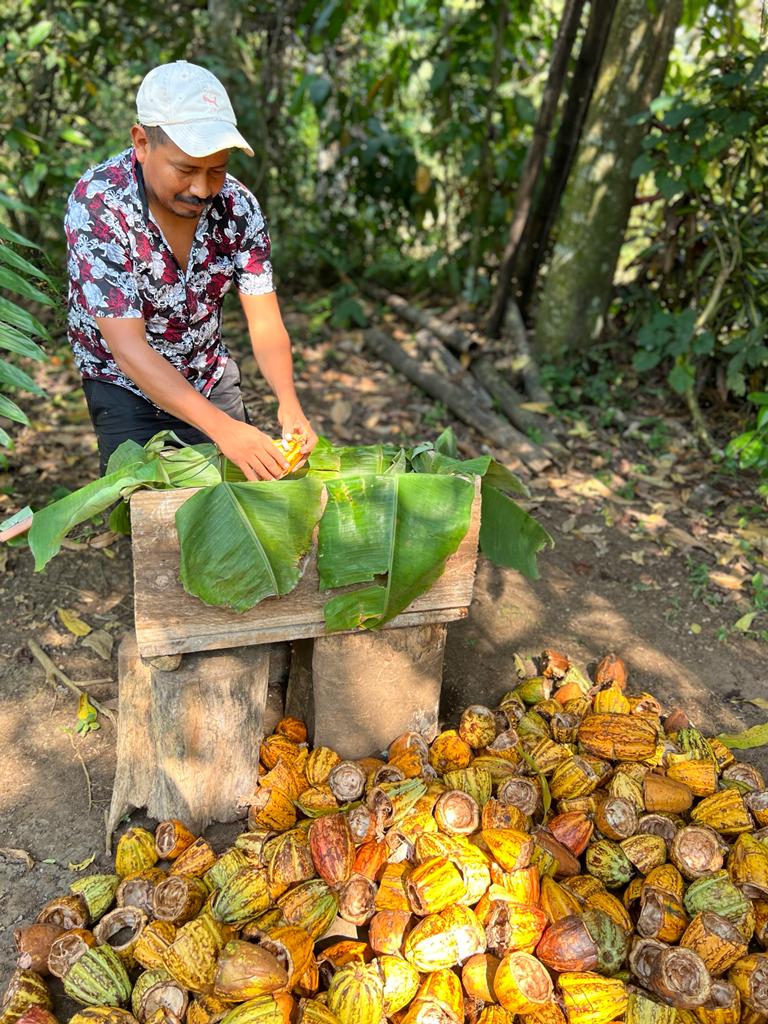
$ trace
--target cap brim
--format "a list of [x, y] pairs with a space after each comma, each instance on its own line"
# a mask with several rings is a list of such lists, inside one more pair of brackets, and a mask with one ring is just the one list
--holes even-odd
[[224, 121], [196, 121], [191, 123], [162, 125], [163, 130], [176, 145], [189, 156], [196, 158], [208, 156], [226, 149], [237, 148], [242, 149], [250, 157], [254, 156], [253, 150], [234, 125]]

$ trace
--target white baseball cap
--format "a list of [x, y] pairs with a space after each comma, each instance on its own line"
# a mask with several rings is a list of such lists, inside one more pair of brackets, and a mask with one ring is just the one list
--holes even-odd
[[160, 126], [177, 146], [190, 156], [200, 158], [230, 148], [240, 148], [252, 157], [254, 151], [236, 128], [237, 120], [227, 93], [218, 79], [206, 68], [182, 60], [153, 68], [143, 79], [136, 97], [138, 122], [143, 126]]

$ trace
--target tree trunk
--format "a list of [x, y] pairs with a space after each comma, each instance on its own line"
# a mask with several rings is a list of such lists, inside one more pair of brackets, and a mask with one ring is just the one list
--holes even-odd
[[568, 93], [548, 167], [535, 192], [532, 206], [516, 251], [510, 274], [521, 314], [525, 315], [533, 300], [538, 274], [547, 252], [548, 242], [573, 163], [597, 76], [601, 66], [606, 42], [617, 0], [592, 0], [588, 19], [575, 67], [568, 86]]
[[530, 213], [535, 185], [544, 161], [546, 146], [567, 71], [568, 61], [579, 26], [585, 0], [567, 0], [554, 45], [548, 75], [531, 142], [522, 171], [507, 243], [499, 272], [496, 295], [488, 318], [486, 332], [493, 337], [498, 337], [501, 331], [509, 298], [513, 285], [512, 279], [518, 248]]
[[557, 238], [536, 319], [536, 343], [539, 354], [553, 360], [572, 348], [586, 349], [601, 333], [636, 183], [629, 173], [640, 148], [645, 126], [628, 124], [629, 119], [646, 109], [661, 88], [674, 35], [681, 14], [682, 0], [667, 0], [652, 11], [647, 0], [619, 0], [607, 41], [604, 60], [590, 106], [575, 165], [564, 196], [557, 227]]

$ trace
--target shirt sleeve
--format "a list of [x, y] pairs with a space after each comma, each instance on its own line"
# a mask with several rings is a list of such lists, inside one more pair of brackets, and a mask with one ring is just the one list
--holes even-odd
[[274, 291], [270, 238], [266, 222], [256, 198], [244, 188], [242, 194], [238, 197], [235, 208], [242, 223], [240, 245], [235, 257], [234, 283], [239, 292], [252, 295], [266, 294]]
[[102, 195], [86, 181], [80, 182], [68, 201], [64, 224], [67, 247], [67, 264], [70, 287], [81, 292], [83, 305], [93, 317], [123, 318], [138, 318], [143, 316], [142, 302], [139, 295], [129, 237], [115, 212], [105, 205]]

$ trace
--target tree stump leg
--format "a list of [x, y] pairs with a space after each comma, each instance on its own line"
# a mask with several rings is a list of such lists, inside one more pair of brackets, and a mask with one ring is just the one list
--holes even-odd
[[177, 671], [162, 671], [144, 662], [139, 655], [133, 633], [121, 642], [118, 657], [119, 687], [119, 709], [116, 776], [107, 824], [108, 837], [126, 812], [144, 806], [150, 816], [159, 819], [173, 817], [181, 819], [194, 831], [201, 831], [212, 821], [230, 822], [244, 814], [243, 799], [249, 795], [258, 780], [258, 754], [262, 737], [269, 673], [270, 646], [254, 646], [222, 651], [185, 655]]
[[345, 635], [316, 638], [313, 643], [312, 662], [312, 688], [314, 708], [313, 744], [329, 746], [346, 758], [358, 758], [384, 750], [395, 737], [406, 731], [422, 732], [430, 740], [436, 735], [447, 624], [440, 623]]

